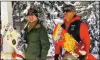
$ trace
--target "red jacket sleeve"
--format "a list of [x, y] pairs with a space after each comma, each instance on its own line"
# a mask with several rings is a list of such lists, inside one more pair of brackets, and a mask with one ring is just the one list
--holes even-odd
[[85, 46], [84, 45], [84, 50], [87, 52], [89, 52], [90, 46], [90, 38], [88, 28], [87, 24], [83, 23], [81, 23], [80, 28], [80, 37], [82, 41]]

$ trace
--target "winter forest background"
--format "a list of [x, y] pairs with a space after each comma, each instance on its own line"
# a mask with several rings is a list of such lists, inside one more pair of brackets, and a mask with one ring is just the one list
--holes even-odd
[[73, 2], [69, 1], [71, 2], [65, 1], [40, 1], [42, 2], [38, 1], [39, 2], [35, 1], [36, 2], [32, 1], [28, 2], [29, 1], [13, 1], [12, 3], [13, 11], [13, 15], [14, 27], [19, 31], [20, 31], [24, 28], [23, 27], [26, 20], [26, 15], [27, 11], [29, 8], [30, 7], [35, 6], [40, 13], [38, 13], [39, 19], [42, 24], [46, 27], [48, 34], [51, 45], [50, 48], [48, 55], [49, 56], [53, 56], [54, 54], [54, 45], [52, 37], [52, 35], [51, 35], [55, 24], [60, 23], [64, 22], [63, 21], [63, 13], [61, 9], [62, 6], [66, 4], [70, 4], [74, 5], [77, 11], [78, 15], [82, 16], [82, 20], [87, 23], [89, 27], [89, 31], [91, 38], [91, 47], [90, 51], [96, 58], [100, 59], [99, 54], [100, 56], [100, 52], [99, 48], [100, 46], [99, 39], [100, 41], [99, 31], [100, 33], [99, 28], [99, 22], [100, 24], [99, 17], [99, 2], [89, 1], [85, 2], [71, 1]]

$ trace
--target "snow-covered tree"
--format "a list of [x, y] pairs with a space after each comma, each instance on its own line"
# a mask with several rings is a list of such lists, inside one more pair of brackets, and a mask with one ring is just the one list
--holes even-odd
[[[91, 39], [91, 48], [90, 52], [97, 58], [99, 59], [99, 52], [100, 54], [99, 45], [100, 45], [99, 40], [100, 39], [99, 34], [100, 31], [99, 30], [99, 8], [100, 10], [99, 6], [99, 2], [91, 1], [86, 1], [88, 2], [84, 1], [80, 2], [81, 1], [69, 1], [71, 2], [65, 1], [14, 1], [12, 5], [13, 5], [13, 18], [15, 26], [16, 26], [20, 25], [19, 26], [22, 30], [24, 25], [25, 24], [21, 25], [21, 23], [25, 22], [26, 19], [25, 19], [27, 12], [27, 10], [31, 7], [35, 6], [39, 12], [38, 15], [39, 19], [43, 24], [46, 28], [48, 33], [49, 39], [50, 37], [51, 46], [51, 50], [49, 51], [49, 55], [47, 56], [52, 55], [54, 55], [54, 52], [51, 51], [54, 50], [53, 40], [51, 35], [55, 24], [63, 21], [63, 17], [62, 6], [66, 4], [71, 4], [75, 6], [76, 10], [78, 15], [82, 16], [82, 20], [88, 24], [89, 28], [90, 35]], [[16, 22], [17, 24], [15, 24]], [[23, 27], [20, 27], [21, 26]]]

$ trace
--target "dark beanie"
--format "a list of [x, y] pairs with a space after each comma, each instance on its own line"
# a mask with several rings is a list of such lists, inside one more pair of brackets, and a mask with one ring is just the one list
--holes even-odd
[[34, 8], [29, 8], [28, 11], [27, 16], [30, 15], [36, 14], [34, 15], [38, 16], [38, 11]]

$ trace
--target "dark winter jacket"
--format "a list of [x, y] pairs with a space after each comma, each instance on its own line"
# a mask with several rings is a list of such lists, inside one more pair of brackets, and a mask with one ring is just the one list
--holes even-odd
[[41, 59], [45, 60], [47, 56], [47, 55], [50, 45], [49, 41], [45, 27], [43, 25], [36, 22], [32, 23], [28, 23], [30, 24], [28, 30], [27, 39], [28, 47], [25, 52], [25, 59], [28, 60], [32, 59], [33, 60], [37, 60], [35, 59], [41, 60]]

